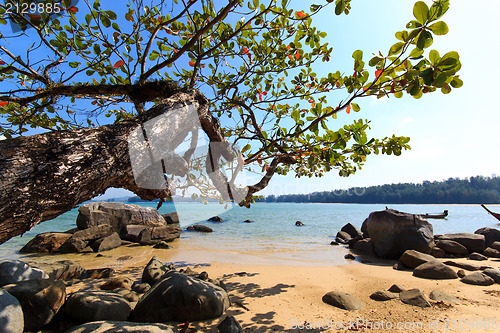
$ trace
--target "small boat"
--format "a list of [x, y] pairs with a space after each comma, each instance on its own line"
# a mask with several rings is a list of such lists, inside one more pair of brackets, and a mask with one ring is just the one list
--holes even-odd
[[440, 214], [420, 214], [421, 217], [429, 219], [445, 219], [448, 215], [448, 210], [444, 210], [444, 212]]
[[487, 208], [484, 204], [481, 204], [481, 207], [485, 208], [484, 209], [498, 220], [500, 221], [500, 214], [498, 213], [493, 212]]

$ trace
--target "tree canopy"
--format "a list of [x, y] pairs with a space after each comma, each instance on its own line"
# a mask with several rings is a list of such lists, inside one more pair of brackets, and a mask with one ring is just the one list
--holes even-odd
[[[440, 91], [446, 95], [463, 84], [457, 74], [461, 66], [458, 53], [454, 51], [444, 52], [431, 49], [434, 37], [448, 33], [448, 26], [441, 19], [449, 7], [449, 0], [434, 0], [430, 6], [420, 0], [413, 7], [413, 17], [403, 29], [395, 33], [395, 43], [390, 48], [367, 57], [361, 50], [353, 50], [353, 72], [345, 73], [332, 69], [329, 73], [315, 73], [311, 67], [317, 61], [330, 62], [332, 48], [325, 40], [327, 33], [314, 27], [314, 17], [324, 10], [340, 15], [349, 15], [351, 0], [318, 1], [307, 8], [293, 8], [296, 4], [286, 0], [234, 0], [227, 2], [201, 0], [159, 1], [132, 0], [116, 10], [116, 2], [82, 1], [76, 7], [69, 1], [40, 1], [34, 10], [21, 11], [24, 0], [16, 7], [9, 1], [0, 6], [0, 21], [3, 25], [0, 46], [0, 122], [0, 134], [7, 138], [20, 136], [31, 128], [55, 131], [98, 126], [103, 123], [117, 123], [144, 113], [155, 104], [179, 91], [199, 90], [208, 101], [211, 114], [219, 120], [223, 136], [232, 144], [240, 145], [244, 164], [261, 173], [262, 179], [250, 187], [243, 206], [252, 201], [252, 195], [265, 187], [273, 175], [293, 172], [298, 176], [318, 176], [335, 169], [342, 176], [348, 176], [363, 166], [369, 154], [399, 154], [409, 147], [409, 138], [393, 136], [377, 139], [368, 136], [369, 122], [363, 118], [335, 129], [337, 112], [360, 112], [357, 102], [360, 98], [410, 95], [417, 99], [424, 94]], [[12, 51], [12, 44], [27, 47], [22, 55]], [[7, 32], [8, 24], [16, 24], [20, 29]]]

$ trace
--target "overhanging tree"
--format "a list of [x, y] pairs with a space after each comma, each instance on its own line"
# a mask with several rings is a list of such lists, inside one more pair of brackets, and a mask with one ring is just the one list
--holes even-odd
[[[341, 176], [348, 176], [361, 167], [370, 153], [399, 154], [408, 147], [409, 138], [392, 136], [381, 139], [370, 138], [367, 133], [369, 122], [362, 119], [333, 130], [338, 111], [360, 111], [357, 100], [368, 96], [401, 98], [405, 93], [417, 98], [440, 89], [445, 94], [463, 85], [457, 73], [461, 66], [458, 54], [452, 51], [441, 55], [435, 50], [428, 51], [435, 35], [444, 35], [449, 31], [446, 23], [440, 20], [449, 8], [449, 0], [436, 0], [429, 6], [420, 0], [413, 7], [414, 19], [407, 24], [406, 29], [396, 33], [397, 42], [385, 53], [379, 52], [366, 61], [361, 50], [353, 51], [353, 74], [333, 71], [319, 75], [310, 68], [315, 61], [330, 61], [332, 49], [324, 40], [326, 34], [313, 26], [314, 16], [325, 10], [348, 15], [351, 0], [333, 0], [311, 5], [308, 10], [292, 8], [290, 1], [233, 0], [227, 3], [199, 0], [165, 2], [133, 0], [118, 14], [98, 1], [72, 6], [70, 0], [55, 4], [51, 1], [38, 1], [65, 15], [56, 15], [42, 6], [38, 13], [14, 13], [7, 4], [0, 6], [0, 23], [4, 24], [0, 46], [0, 113], [1, 117], [0, 134], [8, 139], [0, 141], [0, 175], [2, 194], [0, 201], [0, 242], [22, 233], [42, 221], [50, 219], [103, 192], [110, 187], [121, 187], [129, 189], [144, 199], [167, 198], [171, 191], [144, 189], [135, 184], [125, 139], [134, 128], [180, 104], [196, 103], [201, 126], [211, 142], [241, 145], [245, 164], [261, 171], [261, 180], [248, 187], [247, 195], [240, 205], [249, 206], [255, 193], [267, 186], [273, 175], [293, 172], [298, 176], [320, 176], [336, 168]], [[22, 136], [30, 128], [44, 129], [47, 133], [31, 136]], [[12, 43], [27, 45], [22, 55], [12, 51]], [[7, 33], [7, 24], [13, 22], [21, 28], [19, 32]], [[98, 126], [106, 118], [111, 125]]]

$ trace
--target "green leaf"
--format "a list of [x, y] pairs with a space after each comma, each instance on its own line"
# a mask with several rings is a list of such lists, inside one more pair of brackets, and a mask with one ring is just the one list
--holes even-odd
[[344, 12], [345, 8], [345, 1], [343, 0], [337, 0], [336, 6], [335, 9], [335, 13], [336, 15], [340, 15]]
[[447, 25], [444, 21], [439, 21], [433, 24], [428, 27], [435, 35], [444, 35], [448, 33], [449, 29]]
[[119, 23], [114, 22], [113, 21], [112, 26], [116, 31], [121, 32], [121, 30], [118, 24]]
[[117, 18], [116, 12], [115, 14], [113, 11], [105, 11], [105, 12], [111, 20], [116, 20]]
[[453, 88], [459, 88], [463, 85], [463, 81], [457, 77], [456, 77], [450, 82], [452, 83], [450, 83]]
[[417, 21], [423, 25], [427, 21], [429, 13], [429, 9], [426, 3], [422, 1], [418, 1], [414, 6], [413, 10], [413, 14]]
[[352, 56], [354, 59], [359, 61], [362, 60], [363, 54], [364, 53], [360, 50], [356, 50], [352, 55]]
[[251, 145], [249, 144], [247, 144], [242, 148], [241, 153], [244, 153], [250, 149], [251, 149]]
[[375, 66], [383, 60], [383, 58], [378, 57], [378, 56], [371, 58], [369, 62], [369, 66], [373, 67]]
[[417, 44], [416, 44], [418, 48], [423, 50], [431, 45], [432, 45], [433, 39], [432, 34], [428, 31], [427, 30], [423, 30], [420, 34], [417, 40]]
[[69, 66], [72, 68], [77, 68], [80, 63], [78, 62], [69, 62]]
[[431, 50], [429, 53], [429, 59], [431, 63], [433, 66], [437, 64], [440, 59], [439, 52], [435, 50]]
[[389, 55], [392, 55], [397, 54], [401, 51], [405, 44], [404, 42], [398, 42], [391, 47], [389, 51]]
[[111, 22], [106, 16], [102, 15], [100, 16], [102, 24], [107, 28], [109, 28], [111, 26]]
[[433, 76], [434, 72], [432, 68], [427, 68], [427, 69], [420, 73], [420, 77], [422, 77], [426, 85], [431, 85], [433, 82]]
[[93, 47], [94, 52], [96, 55], [100, 55], [101, 53], [100, 45], [98, 44], [94, 44]]
[[360, 111], [360, 108], [358, 104], [356, 103], [351, 103], [351, 108], [352, 106], [353, 111], [357, 112]]

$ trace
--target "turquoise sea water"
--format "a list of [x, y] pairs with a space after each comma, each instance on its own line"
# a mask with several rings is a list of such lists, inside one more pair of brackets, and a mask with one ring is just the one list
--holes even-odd
[[[272, 260], [287, 262], [291, 264], [310, 263], [336, 264], [342, 262], [347, 249], [328, 245], [342, 226], [349, 222], [360, 228], [363, 221], [372, 211], [385, 209], [385, 205], [377, 204], [371, 205], [363, 204], [326, 204], [266, 203], [255, 204], [250, 209], [237, 207], [221, 213], [221, 206], [217, 204], [202, 205], [193, 203], [167, 204], [160, 208], [161, 214], [177, 210], [181, 217], [181, 228], [196, 223], [207, 225], [215, 231], [208, 234], [183, 231], [180, 240], [194, 244], [199, 252], [215, 252], [238, 256], [241, 260], [256, 263]], [[499, 228], [498, 221], [477, 205], [393, 205], [389, 207], [411, 213], [440, 213], [445, 209], [449, 209], [449, 217], [444, 220], [429, 220], [433, 225], [435, 234], [463, 232], [473, 232], [479, 228], [487, 226]], [[0, 258], [16, 258], [20, 256], [17, 251], [33, 237], [37, 234], [49, 231], [64, 231], [75, 227], [78, 210], [74, 209], [51, 221], [43, 222], [22, 236], [13, 238], [0, 246]], [[207, 217], [217, 215], [223, 218], [224, 223], [206, 222]], [[156, 203], [138, 203], [142, 206], [156, 207]], [[301, 227], [294, 226], [298, 219], [305, 224]], [[253, 223], [244, 223], [249, 218]], [[500, 208], [492, 207], [498, 211]]]

